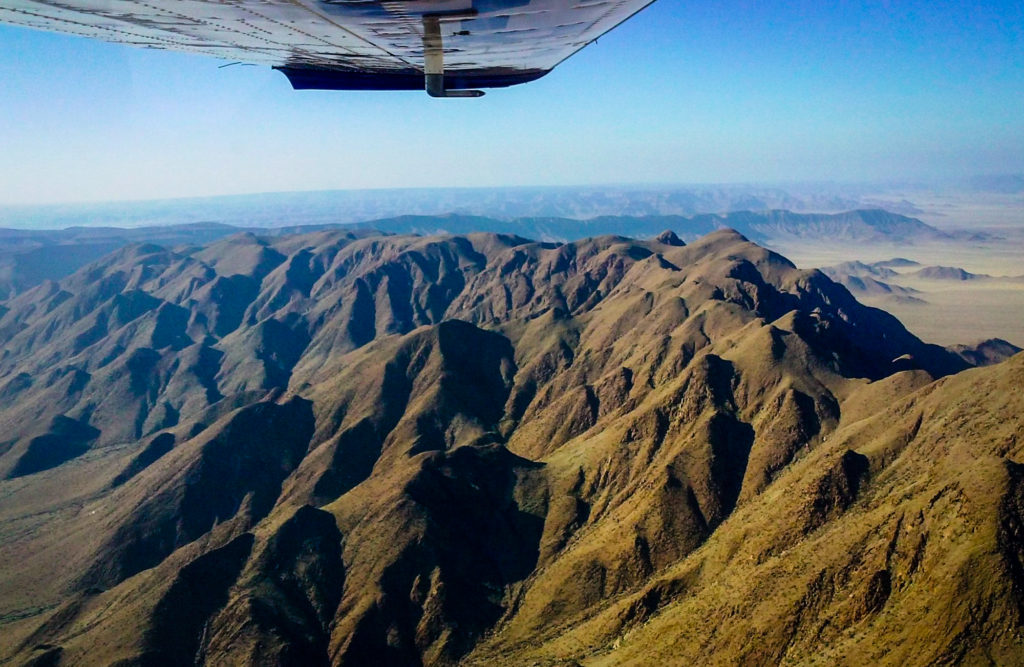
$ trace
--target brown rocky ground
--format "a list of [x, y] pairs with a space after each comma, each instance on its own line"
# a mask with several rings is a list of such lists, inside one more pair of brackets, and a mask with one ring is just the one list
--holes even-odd
[[368, 236], [326, 231], [267, 239], [242, 234], [201, 247], [134, 246], [5, 302], [0, 328], [0, 655], [15, 664], [500, 664], [847, 663], [1020, 662], [1024, 583], [1022, 462], [1024, 356], [972, 371], [963, 357], [917, 340], [888, 314], [859, 305], [844, 288], [724, 230], [686, 246], [669, 234], [648, 242], [607, 236], [568, 244], [541, 244], [512, 236]]

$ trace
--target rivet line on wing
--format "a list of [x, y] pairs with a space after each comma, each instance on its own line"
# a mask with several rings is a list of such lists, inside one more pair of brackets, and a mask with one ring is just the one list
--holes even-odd
[[323, 20], [329, 24], [369, 45], [406, 64], [417, 69], [422, 69], [404, 58], [373, 42], [363, 36], [340, 24], [332, 20], [328, 16], [316, 11], [305, 3], [299, 0], [284, 0], [288, 3], [301, 8]]

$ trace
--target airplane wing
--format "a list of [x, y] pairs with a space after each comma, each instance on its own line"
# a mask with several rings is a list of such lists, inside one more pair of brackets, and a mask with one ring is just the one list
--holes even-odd
[[552, 70], [556, 65], [654, 1], [648, 0], [173, 0], [0, 0], [0, 22], [85, 36], [130, 45], [212, 55], [227, 60], [268, 65], [283, 71], [296, 89], [377, 90], [427, 89], [434, 96], [475, 96], [483, 93], [470, 88], [502, 87], [535, 80]]

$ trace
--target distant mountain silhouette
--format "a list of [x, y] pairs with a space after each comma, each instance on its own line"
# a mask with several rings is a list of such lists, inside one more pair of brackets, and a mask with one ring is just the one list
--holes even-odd
[[830, 241], [895, 242], [909, 243], [949, 238], [946, 234], [914, 218], [878, 209], [874, 210], [858, 210], [835, 214], [799, 213], [783, 210], [755, 211], [740, 211], [721, 214], [703, 214], [687, 217], [678, 215], [604, 216], [581, 220], [556, 217], [527, 217], [504, 221], [486, 217], [457, 215], [439, 216], [406, 216], [368, 221], [366, 226], [386, 232], [431, 234], [436, 233], [462, 234], [480, 230], [516, 234], [549, 240], [564, 241], [606, 234], [613, 234], [644, 238], [650, 238], [667, 229], [673, 231], [684, 240], [693, 239], [721, 228], [732, 228], [756, 242], [765, 242], [773, 239], [794, 238]]
[[58, 280], [114, 250], [133, 243], [151, 242], [169, 246], [201, 244], [241, 232], [272, 236], [328, 229], [369, 230], [398, 234], [467, 234], [481, 231], [522, 236], [550, 241], [569, 241], [601, 235], [616, 235], [650, 239], [667, 230], [684, 240], [691, 240], [720, 228], [733, 228], [756, 242], [764, 243], [789, 239], [817, 240], [828, 242], [889, 242], [910, 243], [946, 238], [944, 233], [916, 219], [880, 210], [859, 210], [836, 214], [803, 214], [782, 210], [761, 212], [740, 211], [732, 213], [686, 217], [678, 215], [602, 216], [585, 219], [561, 217], [522, 217], [503, 219], [458, 214], [391, 217], [348, 225], [331, 224], [295, 226], [278, 226], [272, 229], [208, 223], [161, 227], [119, 228], [81, 227], [58, 230], [33, 231], [0, 229], [0, 300], [10, 298], [46, 280]]
[[872, 263], [871, 266], [878, 268], [903, 268], [917, 266], [921, 265], [917, 262], [909, 259], [897, 257], [887, 260]]
[[898, 278], [899, 274], [888, 266], [911, 266], [915, 264], [906, 264], [909, 260], [892, 260], [868, 264], [858, 261], [849, 261], [820, 269], [833, 280], [843, 285], [856, 296], [880, 296], [906, 303], [925, 303], [923, 295], [919, 290], [889, 282], [885, 282]]
[[968, 281], [1013, 283], [1024, 282], [1024, 275], [1018, 276], [994, 276], [987, 274], [972, 273], [960, 267], [944, 266], [926, 266], [907, 274], [907, 276], [930, 280], [957, 281]]
[[981, 276], [969, 272], [959, 267], [939, 266], [928, 266], [915, 271], [912, 275], [919, 278], [934, 280], [954, 280], [959, 281], [974, 280], [980, 278], [987, 278], [990, 276]]
[[948, 348], [973, 366], [985, 366], [1000, 363], [1020, 353], [1024, 350], [1002, 339], [995, 338], [978, 342], [971, 345], [955, 345]]

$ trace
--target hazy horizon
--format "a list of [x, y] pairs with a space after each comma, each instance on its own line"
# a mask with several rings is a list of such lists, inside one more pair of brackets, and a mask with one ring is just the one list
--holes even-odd
[[357, 223], [405, 215], [469, 215], [505, 219], [541, 216], [586, 219], [601, 216], [687, 215], [773, 209], [825, 213], [877, 208], [909, 216], [932, 214], [932, 221], [941, 227], [984, 226], [987, 222], [949, 213], [949, 202], [930, 208], [936, 197], [958, 197], [970, 205], [986, 198], [986, 213], [998, 212], [1000, 216], [987, 221], [993, 226], [1022, 225], [1024, 175], [1002, 175], [951, 183], [837, 183], [833, 182], [666, 184], [629, 184], [542, 186], [399, 188], [301, 190], [172, 198], [21, 204], [0, 204], [0, 228], [25, 229], [56, 229], [81, 226], [118, 226], [129, 227], [216, 222], [243, 226], [272, 227], [335, 223]]
[[966, 173], [958, 177], [856, 180], [826, 179], [803, 179], [692, 181], [633, 181], [625, 180], [589, 183], [525, 183], [510, 185], [434, 185], [418, 186], [384, 185], [372, 187], [301, 188], [260, 190], [167, 196], [126, 195], [107, 199], [70, 199], [47, 201], [0, 202], [0, 208], [83, 206], [93, 205], [225, 198], [323, 193], [361, 194], [366, 193], [460, 191], [472, 192], [502, 190], [514, 191], [537, 190], [580, 190], [607, 189], [638, 191], [653, 190], [745, 189], [757, 188], [774, 189], [853, 191], [875, 191], [900, 188], [960, 191], [979, 189], [971, 182], [984, 179], [1012, 179], [1020, 184], [1018, 192], [1024, 195], [1024, 171], [1018, 172], [986, 172]]

